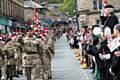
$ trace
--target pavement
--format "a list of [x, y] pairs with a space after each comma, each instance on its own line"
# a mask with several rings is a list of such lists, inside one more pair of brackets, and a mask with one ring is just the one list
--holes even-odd
[[[76, 60], [74, 55], [67, 42], [65, 35], [62, 37], [60, 38], [62, 39], [57, 40], [55, 44], [55, 55], [52, 61], [52, 77], [53, 79], [51, 80], [93, 80], [92, 77], [93, 76], [89, 73], [92, 72], [88, 69], [82, 69], [82, 68], [78, 61]], [[18, 78], [14, 78], [14, 80], [26, 80], [26, 77], [23, 75]]]
[[64, 35], [61, 39], [56, 42], [55, 47], [55, 53], [56, 53], [53, 59], [52, 64], [52, 70], [53, 80], [93, 80], [92, 77], [93, 76], [89, 73], [92, 72], [88, 69], [82, 69], [82, 67], [76, 59], [73, 53], [68, 44], [65, 36]]

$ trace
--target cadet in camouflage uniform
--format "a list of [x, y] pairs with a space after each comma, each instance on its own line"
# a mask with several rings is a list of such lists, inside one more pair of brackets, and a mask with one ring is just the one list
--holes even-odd
[[50, 55], [49, 66], [49, 79], [53, 78], [52, 77], [51, 68], [51, 62], [54, 55], [54, 42], [52, 38], [53, 36], [51, 32], [50, 32], [46, 35], [48, 35], [47, 45], [48, 47], [48, 51]]
[[34, 36], [32, 31], [30, 29], [27, 33], [27, 35], [24, 39], [24, 49], [25, 53], [23, 55], [23, 66], [26, 70], [26, 73], [25, 71], [27, 78], [27, 80], [43, 80], [39, 78], [42, 78], [38, 75], [40, 75], [40, 70], [39, 72], [40, 66], [38, 66], [42, 63], [40, 59], [40, 53], [38, 52], [39, 50], [39, 46], [37, 42], [36, 41], [36, 37]]
[[14, 40], [12, 39], [10, 40], [9, 40], [5, 46], [6, 46], [7, 52], [7, 72], [6, 70], [7, 74], [7, 79], [11, 78], [9, 79], [12, 80], [14, 79], [12, 79], [15, 75], [16, 70], [15, 72], [16, 68], [16, 64], [15, 57], [15, 53], [16, 49], [14, 45]]
[[53, 30], [54, 36], [54, 41], [58, 40], [57, 39], [57, 28], [55, 26]]
[[42, 39], [41, 35], [43, 35], [39, 33], [37, 34], [38, 38], [37, 36], [37, 41], [39, 45], [39, 52], [38, 50], [40, 58], [40, 63], [36, 66], [38, 66], [38, 71], [37, 69], [38, 73], [37, 72], [38, 75], [38, 80], [45, 80], [44, 77], [44, 70], [45, 66], [44, 68], [43, 54], [43, 45], [44, 41], [43, 43]]
[[44, 41], [43, 49], [43, 53], [42, 57], [43, 55], [42, 59], [43, 57], [44, 67], [44, 80], [48, 80], [52, 78], [51, 73], [51, 61], [54, 53], [51, 52], [53, 52], [51, 48], [50, 47], [50, 43], [51, 39], [50, 38], [51, 34], [49, 33], [48, 35], [48, 30], [43, 32], [45, 32], [44, 35], [45, 33], [44, 37], [46, 38]]
[[44, 80], [44, 74], [43, 76], [44, 72], [44, 64], [43, 66], [44, 63], [42, 59], [43, 51], [43, 43], [41, 42], [41, 38], [37, 38], [39, 39], [39, 49], [40, 61], [41, 62], [38, 66], [39, 68], [38, 72], [39, 70], [39, 75], [38, 73], [39, 77], [39, 80]]
[[1, 80], [6, 80], [7, 77], [6, 72], [7, 61], [7, 57], [6, 53], [7, 49], [5, 47], [5, 42], [1, 40], [0, 41], [0, 63], [1, 75]]
[[15, 55], [16, 65], [16, 76], [19, 76], [19, 74], [22, 75], [22, 58], [23, 48], [22, 50], [23, 42], [23, 38], [21, 34], [17, 35], [16, 34], [16, 38], [14, 42], [15, 45], [14, 45], [16, 49], [15, 51]]
[[43, 52], [42, 59], [44, 67], [44, 80], [49, 80], [49, 66], [50, 54], [49, 55], [47, 44], [44, 44], [43, 47]]

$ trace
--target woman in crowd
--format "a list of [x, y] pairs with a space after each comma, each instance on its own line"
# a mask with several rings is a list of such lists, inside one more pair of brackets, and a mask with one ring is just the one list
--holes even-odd
[[98, 80], [112, 80], [112, 79], [109, 73], [110, 63], [111, 65], [111, 60], [109, 56], [111, 55], [109, 48], [108, 49], [107, 45], [109, 41], [109, 37], [108, 36], [112, 34], [109, 34], [108, 33], [109, 33], [112, 31], [108, 32], [109, 31], [107, 30], [106, 29], [105, 32], [106, 33], [106, 32], [107, 31], [107, 32], [107, 34], [106, 34], [104, 34], [104, 37], [101, 37], [100, 35], [101, 31], [100, 27], [95, 25], [94, 27], [93, 25], [93, 31], [92, 40], [92, 44], [90, 45], [88, 50], [87, 50], [89, 54], [93, 55], [95, 59], [93, 65], [94, 63], [93, 68], [93, 72], [95, 72], [95, 78]]
[[[109, 69], [111, 70], [109, 70], [112, 75], [114, 75], [114, 80], [120, 80], [120, 45], [115, 51], [114, 49], [114, 54], [115, 58], [114, 56], [114, 61], [111, 68]], [[120, 43], [120, 24], [116, 25], [114, 29], [114, 33], [115, 39], [117, 39]]]
[[89, 45], [91, 42], [92, 38], [92, 34], [90, 28], [89, 29], [87, 25], [83, 26], [84, 28], [83, 36], [82, 49], [82, 55], [87, 64], [87, 66], [83, 66], [83, 68], [86, 68], [84, 69], [91, 67], [90, 64], [90, 58], [86, 50], [87, 46], [89, 46]]

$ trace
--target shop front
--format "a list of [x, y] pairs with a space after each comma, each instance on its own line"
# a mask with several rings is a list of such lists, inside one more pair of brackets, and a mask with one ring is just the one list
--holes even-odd
[[6, 34], [7, 30], [8, 20], [5, 18], [0, 17], [0, 33]]

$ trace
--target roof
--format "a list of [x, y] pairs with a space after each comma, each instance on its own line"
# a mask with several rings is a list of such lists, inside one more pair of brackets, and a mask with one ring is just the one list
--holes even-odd
[[63, 4], [58, 3], [60, 4], [56, 3], [53, 3], [55, 4], [48, 4], [49, 7], [58, 7], [62, 5]]
[[44, 7], [38, 4], [33, 1], [24, 1], [24, 7], [28, 8], [29, 7], [34, 8], [35, 3], [36, 4], [36, 8], [42, 8]]

